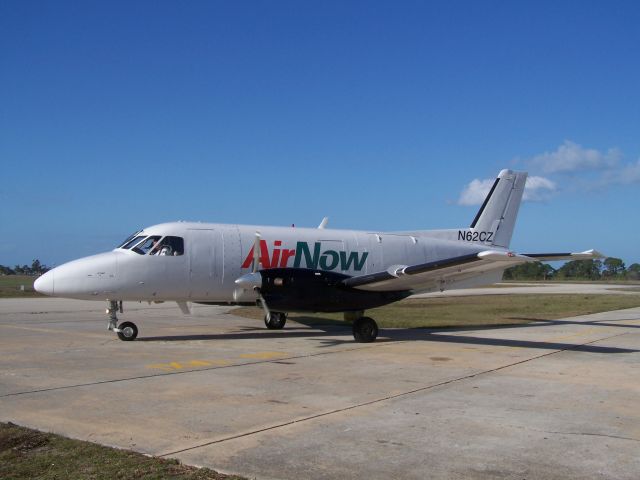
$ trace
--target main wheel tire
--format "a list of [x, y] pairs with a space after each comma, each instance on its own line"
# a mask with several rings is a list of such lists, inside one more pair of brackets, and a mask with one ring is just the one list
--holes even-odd
[[265, 314], [264, 320], [265, 324], [268, 329], [282, 329], [285, 325], [287, 317], [286, 313], [280, 312], [272, 312], [268, 318]]
[[356, 342], [363, 343], [368, 343], [373, 342], [377, 338], [378, 332], [378, 327], [376, 323], [372, 318], [368, 317], [361, 317], [353, 322], [353, 335]]
[[130, 322], [124, 322], [118, 326], [118, 330], [117, 334], [119, 338], [124, 341], [131, 341], [135, 340], [138, 334], [138, 328], [134, 323]]

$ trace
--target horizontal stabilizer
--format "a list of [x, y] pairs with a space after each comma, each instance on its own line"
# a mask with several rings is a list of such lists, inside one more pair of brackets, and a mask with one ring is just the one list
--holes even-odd
[[537, 261], [551, 261], [574, 260], [583, 260], [605, 258], [605, 255], [593, 249], [582, 252], [574, 253], [541, 253], [523, 254], [523, 256], [531, 258]]

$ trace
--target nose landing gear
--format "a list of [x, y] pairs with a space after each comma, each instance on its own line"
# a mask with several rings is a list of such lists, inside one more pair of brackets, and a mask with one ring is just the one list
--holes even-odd
[[108, 330], [115, 332], [122, 341], [134, 341], [138, 334], [137, 326], [131, 322], [124, 322], [119, 325], [118, 324], [117, 312], [123, 313], [122, 301], [109, 301], [106, 312], [109, 316]]
[[264, 320], [265, 324], [268, 329], [282, 329], [286, 322], [287, 318], [287, 314], [282, 312], [270, 312], [270, 314], [264, 316]]

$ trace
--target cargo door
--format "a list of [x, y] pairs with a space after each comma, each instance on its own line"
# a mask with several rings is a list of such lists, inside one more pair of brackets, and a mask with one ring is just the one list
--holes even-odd
[[241, 241], [238, 227], [234, 225], [229, 225], [221, 228], [222, 239], [223, 243], [222, 258], [218, 266], [220, 272], [223, 292], [228, 297], [233, 295], [233, 292], [238, 286], [233, 282], [242, 275], [241, 270], [242, 259], [241, 256]]
[[415, 263], [419, 263], [420, 253], [420, 248], [416, 238], [408, 235], [385, 234], [381, 234], [382, 256], [382, 260], [385, 270], [392, 265], [410, 265]]

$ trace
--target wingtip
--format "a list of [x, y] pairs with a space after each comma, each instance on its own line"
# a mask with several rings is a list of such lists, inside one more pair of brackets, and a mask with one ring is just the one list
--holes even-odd
[[606, 255], [594, 249], [590, 249], [580, 253], [579, 255], [586, 255], [595, 258], [606, 258]]

